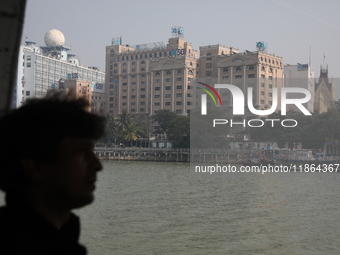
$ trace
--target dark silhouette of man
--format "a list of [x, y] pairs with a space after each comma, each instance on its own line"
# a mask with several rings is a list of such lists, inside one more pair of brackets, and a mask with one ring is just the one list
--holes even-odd
[[71, 210], [82, 207], [93, 202], [97, 172], [101, 170], [102, 166], [93, 151], [95, 142], [103, 133], [105, 125], [105, 118], [85, 111], [88, 104], [84, 99], [73, 100], [59, 93], [42, 99], [33, 99], [20, 108], [11, 112], [0, 119], [0, 189], [6, 193], [6, 205], [0, 208], [0, 254], [73, 254], [86, 254], [86, 248], [78, 243], [80, 231], [79, 218]]

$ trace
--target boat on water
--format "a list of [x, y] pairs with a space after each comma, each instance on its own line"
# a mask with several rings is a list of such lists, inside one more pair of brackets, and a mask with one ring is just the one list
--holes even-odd
[[257, 150], [253, 150], [249, 152], [238, 154], [238, 161], [244, 166], [263, 166], [274, 165], [275, 163], [273, 159], [273, 154], [271, 150], [259, 149]]
[[338, 156], [329, 156], [324, 152], [317, 151], [313, 150], [303, 149], [295, 149], [291, 150], [287, 149], [278, 149], [274, 151], [273, 158], [276, 164], [287, 165], [306, 165], [304, 164], [310, 165], [315, 164], [313, 165], [336, 164], [340, 164], [340, 157]]
[[306, 169], [310, 169], [318, 171], [340, 172], [340, 156], [328, 156], [326, 151], [303, 149], [295, 149], [277, 148], [273, 149], [271, 148], [269, 149], [259, 149], [246, 152], [238, 155], [238, 161], [244, 166], [263, 166], [276, 165], [289, 166], [291, 169], [291, 171]]

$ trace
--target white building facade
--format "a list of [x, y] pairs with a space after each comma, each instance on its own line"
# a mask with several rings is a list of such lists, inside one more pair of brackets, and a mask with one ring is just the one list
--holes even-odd
[[40, 98], [44, 97], [49, 89], [57, 89], [60, 79], [79, 79], [97, 84], [101, 84], [105, 89], [105, 73], [100, 71], [96, 68], [92, 67], [87, 67], [81, 66], [78, 58], [73, 54], [66, 53], [71, 50], [63, 45], [64, 41], [63, 36], [60, 31], [53, 29], [48, 32], [45, 36], [45, 40], [46, 46], [42, 47], [38, 47], [34, 42], [26, 42], [25, 46], [20, 47], [18, 66], [17, 84], [15, 88], [12, 107], [16, 108], [22, 105], [27, 99], [34, 98]]

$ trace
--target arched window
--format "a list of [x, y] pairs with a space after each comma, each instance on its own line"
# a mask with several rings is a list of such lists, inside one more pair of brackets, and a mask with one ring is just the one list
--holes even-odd
[[171, 73], [172, 72], [168, 70], [167, 72], [166, 70], [166, 75], [170, 75]]
[[189, 70], [188, 73], [189, 75], [193, 75], [193, 71], [191, 70]]
[[135, 65], [136, 63], [134, 61], [130, 64], [132, 65]]
[[141, 64], [145, 64], [145, 63], [144, 59], [142, 62], [141, 60]]
[[154, 74], [157, 76], [161, 75], [160, 74], [160, 72], [158, 71]]
[[254, 66], [249, 66], [249, 70], [254, 70], [255, 69]]
[[228, 68], [223, 68], [223, 72], [228, 72]]
[[240, 67], [236, 67], [236, 71], [241, 71], [243, 69]]
[[209, 52], [205, 55], [207, 56], [211, 56], [213, 54]]
[[121, 65], [126, 66], [128, 64], [125, 62]]
[[180, 68], [178, 71], [177, 69], [177, 74], [181, 74], [182, 72], [182, 70]]

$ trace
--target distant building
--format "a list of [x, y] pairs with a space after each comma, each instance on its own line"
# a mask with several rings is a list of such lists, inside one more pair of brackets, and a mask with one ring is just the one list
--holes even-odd
[[89, 106], [87, 111], [101, 115], [105, 115], [105, 107], [106, 97], [104, 88], [103, 84], [102, 84], [74, 79], [62, 79], [59, 81], [58, 90], [65, 90], [71, 97], [76, 98], [85, 98], [89, 102]]
[[[308, 102], [303, 104], [306, 109], [313, 114], [314, 110], [315, 85], [314, 82], [314, 72], [309, 64], [298, 64], [296, 65], [284, 65], [284, 87], [294, 87], [303, 88], [309, 90], [311, 94], [311, 98]], [[301, 98], [305, 95], [297, 93], [295, 95], [294, 93], [287, 94], [288, 98]], [[291, 110], [296, 111], [300, 111], [295, 105], [287, 104], [287, 111]]]
[[102, 86], [105, 90], [105, 73], [97, 70], [99, 69], [91, 67], [91, 68], [80, 66], [80, 60], [73, 54], [68, 54], [69, 48], [64, 45], [65, 40], [64, 35], [59, 31], [54, 29], [47, 32], [44, 39], [46, 46], [40, 47], [36, 46], [36, 43], [31, 41], [26, 41], [25, 45], [20, 47], [19, 55], [18, 70], [17, 84], [15, 88], [12, 107], [14, 108], [18, 107], [29, 98], [41, 98], [45, 96], [47, 90], [57, 88], [60, 79], [77, 79], [97, 84], [102, 84]]
[[[189, 114], [191, 109], [195, 108], [194, 101], [195, 89], [190, 83], [196, 79], [196, 68], [198, 55], [197, 51], [193, 49], [192, 44], [186, 41], [183, 37], [183, 28], [177, 27], [173, 29], [173, 36], [169, 40], [167, 45], [160, 43], [152, 43], [137, 45], [123, 45], [121, 39], [114, 39], [111, 45], [106, 47], [106, 74], [107, 96], [107, 112], [115, 117], [122, 113], [125, 110], [139, 119], [147, 122], [148, 117], [155, 114], [158, 110], [165, 109], [169, 110], [178, 114]], [[153, 128], [157, 129], [157, 125]]]
[[315, 114], [316, 113], [322, 113], [327, 111], [335, 100], [335, 95], [336, 93], [334, 84], [334, 80], [329, 81], [328, 74], [328, 68], [329, 67], [325, 68], [320, 67], [320, 73], [319, 80], [316, 82], [315, 87], [314, 109]]

